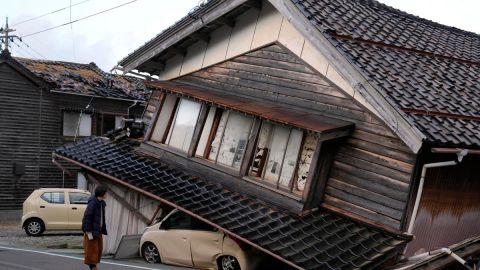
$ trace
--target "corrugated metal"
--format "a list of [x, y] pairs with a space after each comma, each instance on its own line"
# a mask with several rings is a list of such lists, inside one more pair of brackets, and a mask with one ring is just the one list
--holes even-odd
[[480, 170], [478, 166], [480, 159], [479, 157], [467, 156], [462, 164], [456, 166], [431, 169], [427, 172], [418, 214], [415, 223], [413, 233], [416, 237], [409, 245], [407, 251], [408, 256], [420, 251], [427, 251], [443, 247], [446, 247], [470, 237], [480, 234]]
[[[54, 149], [66, 142], [62, 135], [62, 108], [82, 109], [90, 102], [90, 109], [96, 112], [103, 112], [119, 114], [126, 114], [131, 102], [119, 101], [114, 101], [106, 99], [93, 99], [89, 97], [52, 93], [47, 90], [42, 90], [32, 83], [19, 73], [6, 64], [0, 64], [0, 209], [11, 209], [20, 208], [25, 198], [35, 189], [41, 187], [75, 187], [75, 177], [69, 177], [66, 173], [64, 178], [61, 171], [51, 162], [51, 154]], [[15, 163], [25, 165], [25, 173], [17, 178], [13, 173], [13, 167]], [[139, 117], [144, 107], [136, 107], [132, 111]]]

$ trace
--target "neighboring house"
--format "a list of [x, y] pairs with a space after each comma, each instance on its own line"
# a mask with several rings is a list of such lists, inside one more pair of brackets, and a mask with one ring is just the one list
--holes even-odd
[[62, 173], [52, 161], [51, 153], [53, 149], [67, 142], [91, 135], [100, 135], [121, 126], [121, 119], [127, 115], [128, 108], [138, 101], [137, 106], [131, 108], [130, 112], [140, 118], [148, 96], [143, 83], [140, 79], [107, 74], [99, 69], [94, 63], [82, 64], [56, 61], [36, 60], [12, 57], [6, 50], [0, 56], [0, 204], [0, 209], [9, 209], [20, 208], [24, 200], [34, 189], [44, 187], [76, 187], [76, 179]]
[[[343, 269], [374, 268], [385, 263], [391, 265], [401, 257], [449, 246], [480, 234], [480, 96], [480, 36], [425, 20], [388, 7], [375, 1], [307, 0], [210, 0], [118, 63], [125, 72], [135, 70], [158, 76], [160, 81], [147, 82], [154, 90], [144, 115], [149, 127], [141, 144], [122, 138], [92, 138], [57, 149], [56, 158], [84, 167], [91, 177], [180, 209], [246, 242], [294, 267], [308, 269]], [[428, 168], [433, 161], [441, 168]], [[420, 175], [425, 167], [426, 177]]]

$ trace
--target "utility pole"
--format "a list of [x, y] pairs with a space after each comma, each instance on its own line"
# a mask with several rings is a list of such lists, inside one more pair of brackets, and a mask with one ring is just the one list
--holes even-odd
[[9, 28], [8, 23], [8, 16], [6, 19], [6, 23], [5, 28], [0, 28], [0, 40], [5, 44], [4, 47], [3, 51], [8, 53], [9, 47], [9, 41], [13, 42], [15, 38], [16, 38], [21, 41], [21, 38], [15, 35], [9, 35], [9, 33], [13, 32], [16, 30]]

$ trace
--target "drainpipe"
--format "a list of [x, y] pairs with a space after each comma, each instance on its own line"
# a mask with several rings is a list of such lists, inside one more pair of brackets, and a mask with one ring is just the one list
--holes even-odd
[[431, 163], [424, 164], [422, 170], [421, 177], [417, 194], [412, 215], [407, 232], [409, 234], [411, 234], [413, 230], [413, 226], [415, 222], [416, 217], [423, 190], [424, 182], [427, 169], [440, 167], [451, 166], [459, 164], [463, 159], [469, 152], [470, 151], [466, 149], [462, 149], [456, 153], [457, 155], [457, 159], [451, 161]]

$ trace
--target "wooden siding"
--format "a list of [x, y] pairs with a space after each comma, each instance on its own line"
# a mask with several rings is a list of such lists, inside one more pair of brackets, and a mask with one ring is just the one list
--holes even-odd
[[332, 167], [325, 194], [317, 194], [324, 197], [323, 205], [342, 209], [387, 226], [398, 229], [406, 206], [410, 177], [416, 157], [409, 149], [389, 128], [351, 98], [333, 86], [322, 76], [305, 64], [285, 48], [278, 45], [272, 45], [176, 79], [179, 81], [201, 85], [217, 91], [222, 91], [285, 104], [310, 111], [314, 114], [323, 115], [353, 122], [356, 126], [353, 135], [340, 146]]
[[[0, 209], [11, 209], [20, 208], [25, 198], [35, 189], [41, 187], [76, 187], [76, 176], [71, 177], [66, 174], [64, 179], [61, 170], [52, 163], [52, 151], [57, 147], [68, 142], [62, 137], [62, 108], [83, 109], [91, 100], [90, 109], [103, 113], [126, 114], [127, 108], [132, 102], [114, 101], [106, 99], [93, 99], [89, 97], [52, 93], [33, 84], [26, 78], [6, 64], [0, 64], [0, 71], [0, 205]], [[25, 173], [19, 177], [13, 174], [14, 163], [25, 165]], [[140, 116], [142, 108], [135, 108], [136, 115]], [[76, 168], [64, 164], [74, 172]], [[94, 122], [92, 132], [96, 126]]]

